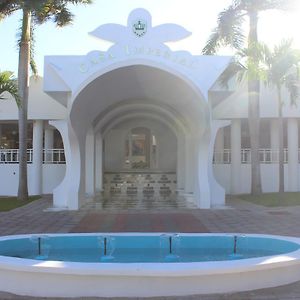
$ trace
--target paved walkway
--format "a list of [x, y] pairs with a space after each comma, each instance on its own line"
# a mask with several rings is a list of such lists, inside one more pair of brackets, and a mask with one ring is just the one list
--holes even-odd
[[[128, 211], [119, 209], [98, 210], [92, 205], [87, 205], [83, 210], [77, 211], [50, 212], [45, 210], [51, 206], [51, 199], [48, 195], [42, 199], [31, 203], [25, 207], [21, 207], [9, 212], [0, 212], [0, 235], [6, 235], [28, 233], [48, 233], [89, 232], [143, 231], [168, 232], [226, 232], [249, 233], [261, 233], [296, 236], [300, 236], [300, 207], [280, 208], [265, 208], [239, 200], [228, 199], [226, 209], [202, 210], [198, 209], [162, 210], [132, 210]], [[210, 300], [265, 299], [276, 300], [300, 299], [300, 282], [291, 285], [263, 290], [225, 295], [208, 295], [183, 297], [153, 298], [151, 299], [197, 299]], [[32, 299], [32, 297], [21, 297], [0, 292], [0, 299]]]

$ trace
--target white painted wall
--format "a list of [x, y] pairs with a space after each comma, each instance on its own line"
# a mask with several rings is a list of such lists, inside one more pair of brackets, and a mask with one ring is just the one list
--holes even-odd
[[[224, 93], [224, 100], [214, 107], [213, 111], [213, 115], [214, 119], [223, 119], [248, 118], [248, 100], [247, 85], [241, 86], [237, 85], [235, 91], [231, 95], [226, 98], [226, 93]], [[261, 84], [260, 105], [260, 118], [278, 118], [278, 104], [276, 90], [271, 87], [267, 87], [263, 84]], [[296, 105], [291, 105], [289, 93], [286, 89], [282, 89], [283, 109], [283, 118], [300, 118], [300, 109], [299, 102], [296, 103]], [[212, 90], [211, 94], [210, 92], [211, 101], [214, 101], [220, 94], [221, 88], [215, 95]]]
[[[262, 189], [264, 193], [278, 192], [278, 182], [279, 178], [278, 171], [278, 164], [261, 164], [261, 169]], [[225, 188], [226, 194], [230, 194], [231, 188], [231, 164], [214, 164], [213, 167], [214, 173], [217, 181]], [[250, 193], [251, 187], [251, 164], [241, 164], [240, 181], [240, 185], [239, 189], [236, 194], [246, 194]], [[285, 190], [289, 192], [288, 186], [289, 186], [287, 165], [285, 165]], [[298, 185], [298, 191], [300, 191], [300, 179]], [[297, 168], [300, 169], [300, 163]]]
[[[67, 110], [65, 107], [43, 92], [43, 78], [39, 76], [36, 80], [33, 76], [30, 79], [29, 93], [28, 108], [28, 120], [50, 120], [65, 119], [67, 115]], [[3, 101], [0, 101], [0, 120], [18, 120], [18, 110], [15, 101], [9, 94], [4, 94], [7, 96], [7, 100]]]
[[[18, 164], [0, 164], [0, 195], [14, 196], [17, 194], [18, 182]], [[43, 194], [51, 194], [53, 190], [62, 180], [65, 174], [65, 164], [43, 164]], [[270, 192], [277, 192], [278, 182], [278, 165], [274, 164], [262, 164], [261, 166], [262, 184], [263, 192], [267, 193]], [[230, 194], [231, 180], [230, 171], [231, 167], [230, 164], [217, 164], [213, 166], [214, 175], [219, 184], [225, 188], [226, 194]], [[238, 194], [245, 194], [250, 193], [251, 168], [249, 164], [242, 164], [241, 169], [241, 185]], [[33, 168], [30, 163], [28, 166], [28, 172], [29, 194], [32, 194], [33, 186], [32, 182], [33, 176]], [[286, 175], [285, 184], [286, 190], [288, 190], [288, 182], [287, 165], [285, 165], [285, 171]], [[298, 185], [298, 191], [300, 191], [300, 179]], [[298, 168], [300, 173], [300, 165], [299, 163]]]
[[[18, 164], [0, 164], [0, 195], [15, 196], [17, 195], [18, 185]], [[65, 164], [43, 164], [43, 194], [48, 194], [52, 193], [53, 189], [61, 182], [65, 174]], [[29, 194], [33, 194], [33, 177], [34, 179], [33, 173], [34, 169], [32, 164], [28, 164], [28, 182]]]
[[43, 194], [49, 194], [53, 193], [53, 189], [62, 181], [65, 175], [66, 168], [66, 164], [43, 164]]

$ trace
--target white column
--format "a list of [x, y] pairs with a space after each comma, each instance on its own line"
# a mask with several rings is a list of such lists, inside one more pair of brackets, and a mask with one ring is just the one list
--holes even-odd
[[42, 178], [43, 156], [43, 121], [41, 120], [37, 120], [33, 122], [33, 157], [32, 161], [33, 171], [33, 176], [31, 194], [36, 195], [41, 195], [42, 193]]
[[45, 127], [44, 138], [44, 142], [45, 156], [46, 162], [51, 162], [52, 160], [52, 153], [46, 150], [53, 149], [54, 145], [54, 128], [52, 127], [47, 127], [46, 129]]
[[216, 139], [215, 142], [214, 150], [215, 152], [215, 156], [216, 162], [221, 163], [223, 163], [223, 159], [224, 143], [224, 128], [220, 128], [217, 133]]
[[44, 148], [47, 149], [53, 149], [54, 145], [54, 128], [50, 127], [47, 127], [45, 130], [45, 137], [44, 144], [45, 144]]
[[102, 133], [97, 133], [95, 137], [95, 182], [95, 187], [97, 192], [99, 192], [103, 191], [103, 140], [101, 134]]
[[86, 173], [85, 180], [86, 192], [88, 196], [94, 196], [95, 194], [95, 164], [94, 166], [95, 160], [95, 138], [94, 134], [93, 129], [90, 129], [87, 134], [86, 139], [86, 152], [85, 150], [86, 156], [86, 163], [85, 168]]
[[215, 149], [218, 151], [222, 151], [224, 148], [224, 128], [220, 128], [217, 133], [215, 144]]
[[68, 120], [60, 120], [56, 121], [51, 121], [50, 124], [58, 129], [62, 137], [66, 159], [66, 171], [65, 176], [61, 183], [53, 189], [53, 204], [56, 209], [62, 209], [77, 210], [82, 203], [82, 198], [84, 198], [84, 191], [81, 177], [85, 179], [85, 165], [82, 160], [85, 158], [85, 153], [82, 154], [81, 152], [85, 152], [82, 146], [84, 144], [85, 146], [85, 139], [83, 142], [83, 137], [76, 135], [73, 128]]
[[185, 180], [185, 141], [184, 136], [178, 136], [177, 139], [177, 190], [180, 192], [184, 192]]
[[276, 119], [272, 119], [270, 122], [270, 145], [272, 152], [272, 162], [274, 162], [278, 163], [278, 158], [279, 158], [278, 154], [279, 148], [279, 127], [278, 120]]
[[288, 190], [291, 191], [298, 191], [298, 124], [297, 119], [288, 119], [287, 129], [288, 133]]
[[201, 138], [195, 138], [195, 151], [196, 155], [195, 164], [196, 168], [194, 192], [195, 201], [198, 207], [204, 209], [209, 209], [211, 206], [211, 194], [209, 180], [209, 153], [208, 155], [209, 149], [209, 140], [207, 137], [208, 134], [204, 134]]
[[241, 165], [241, 123], [239, 119], [233, 119], [231, 125], [231, 194], [238, 194], [240, 191], [240, 187]]
[[0, 145], [1, 147], [2, 137], [2, 124], [0, 124]]
[[196, 173], [195, 169], [199, 166], [195, 166], [196, 156], [195, 150], [195, 146], [193, 142], [193, 140], [190, 136], [186, 136], [185, 151], [185, 166], [186, 164], [185, 173], [185, 193], [188, 194], [192, 194], [194, 191], [195, 179]]

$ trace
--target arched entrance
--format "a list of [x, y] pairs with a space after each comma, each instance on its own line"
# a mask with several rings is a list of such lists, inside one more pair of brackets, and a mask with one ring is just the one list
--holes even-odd
[[[164, 184], [155, 188], [174, 193], [178, 191], [183, 193], [190, 194], [195, 192], [196, 174], [195, 162], [197, 161], [196, 144], [206, 129], [206, 107], [198, 104], [201, 100], [194, 90], [178, 77], [166, 71], [146, 65], [132, 65], [113, 70], [95, 79], [80, 92], [74, 101], [70, 116], [72, 126], [81, 145], [80, 154], [83, 159], [85, 155], [85, 173], [81, 172], [83, 194], [94, 196], [98, 189], [108, 188], [112, 192], [141, 193], [145, 191], [143, 187], [148, 181], [143, 182], [141, 178], [148, 174], [156, 177], [156, 183], [169, 176], [165, 182], [172, 181], [172, 184]], [[104, 146], [101, 153], [93, 153], [95, 136], [101, 139]], [[126, 185], [121, 173], [131, 174], [133, 178], [127, 178], [132, 184]], [[104, 186], [99, 180], [109, 180], [112, 184]], [[186, 146], [187, 136], [193, 137]], [[97, 165], [102, 165], [102, 170], [97, 169]], [[126, 153], [126, 141], [128, 145], [128, 153]], [[159, 151], [154, 155], [153, 150]], [[101, 163], [96, 162], [101, 159]], [[98, 175], [99, 171], [103, 173]]]
[[[207, 94], [209, 89], [226, 66], [230, 58], [193, 56], [186, 52], [173, 52], [163, 44], [168, 36], [176, 41], [190, 34], [177, 25], [164, 25], [157, 30], [151, 29], [151, 17], [148, 12], [138, 9], [130, 14], [122, 39], [115, 32], [121, 26], [102, 25], [91, 34], [115, 42], [108, 52], [94, 51], [79, 57], [50, 57], [45, 60], [45, 90], [54, 98], [69, 109], [67, 120], [52, 122], [61, 132], [64, 142], [67, 164], [66, 175], [63, 181], [54, 192], [54, 207], [77, 209], [84, 204], [88, 196], [93, 196], [99, 190], [103, 189], [104, 170], [109, 166], [113, 166], [120, 171], [129, 167], [155, 169], [157, 164], [158, 171], [167, 172], [169, 167], [176, 175], [176, 190], [193, 198], [196, 205], [202, 208], [210, 208], [213, 203], [224, 204], [224, 191], [215, 181], [212, 170], [212, 160], [213, 146], [217, 129], [224, 126], [212, 120], [210, 107], [207, 101]], [[132, 24], [138, 15], [148, 24], [147, 31], [143, 36], [132, 35]], [[166, 139], [156, 139], [164, 130]], [[128, 144], [128, 153], [126, 153], [126, 142], [131, 135], [131, 140]], [[111, 143], [108, 151], [107, 144], [109, 138]], [[112, 143], [114, 139], [122, 144]], [[139, 148], [133, 153], [133, 146]], [[170, 34], [165, 34], [166, 29]]]

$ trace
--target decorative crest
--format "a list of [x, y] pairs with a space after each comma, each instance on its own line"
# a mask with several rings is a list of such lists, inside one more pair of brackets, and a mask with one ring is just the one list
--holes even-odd
[[124, 44], [139, 42], [142, 40], [137, 38], [143, 37], [143, 42], [151, 43], [151, 45], [157, 45], [172, 41], [177, 41], [188, 37], [191, 33], [181, 26], [174, 24], [164, 24], [152, 27], [152, 18], [150, 14], [146, 9], [139, 8], [132, 11], [129, 15], [127, 23], [127, 26], [122, 25], [118, 24], [105, 24], [100, 26], [90, 33], [92, 35], [98, 38], [112, 42], [119, 45]]
[[133, 32], [136, 36], [141, 37], [145, 35], [147, 31], [147, 22], [141, 19], [138, 19], [138, 21], [137, 19], [135, 23], [134, 21], [132, 28], [133, 28]]

